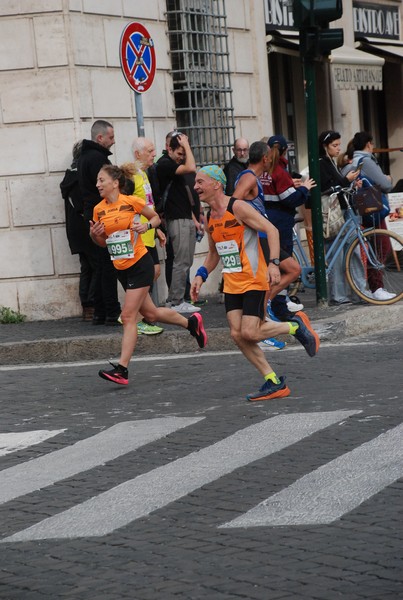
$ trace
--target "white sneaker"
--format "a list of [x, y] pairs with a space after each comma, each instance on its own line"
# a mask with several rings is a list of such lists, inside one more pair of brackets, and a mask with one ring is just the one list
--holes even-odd
[[301, 311], [304, 309], [304, 305], [300, 303], [296, 303], [290, 300], [290, 301], [287, 302], [287, 307], [290, 312], [296, 312]]
[[182, 313], [191, 313], [200, 312], [201, 308], [195, 306], [190, 303], [184, 301], [178, 305], [171, 305], [171, 309], [177, 312]]
[[392, 299], [392, 298], [396, 297], [396, 294], [388, 292], [383, 288], [379, 288], [374, 292], [372, 294], [373, 299], [381, 301], [388, 300]]

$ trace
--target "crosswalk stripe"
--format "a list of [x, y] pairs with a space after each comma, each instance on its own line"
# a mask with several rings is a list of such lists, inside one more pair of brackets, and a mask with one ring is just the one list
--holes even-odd
[[58, 430], [39, 430], [24, 432], [18, 432], [4, 433], [0, 434], [0, 456], [17, 451], [22, 450], [32, 445], [40, 443], [65, 431], [65, 429], [60, 429]]
[[105, 535], [129, 523], [146, 515], [239, 468], [285, 448], [322, 429], [360, 412], [360, 411], [340, 411], [281, 415], [250, 426], [208, 447], [141, 475], [68, 510], [42, 521], [3, 540], [3, 542], [57, 538], [68, 538]]
[[0, 504], [50, 485], [84, 471], [94, 468], [180, 429], [196, 423], [205, 417], [166, 417], [160, 418], [119, 423], [95, 435], [69, 446], [35, 459], [4, 470], [0, 472]]
[[226, 527], [287, 526], [321, 524], [330, 523], [340, 518], [395, 481], [403, 476], [403, 424], [384, 433], [372, 440], [309, 473], [285, 489], [263, 501], [243, 515], [221, 526]]

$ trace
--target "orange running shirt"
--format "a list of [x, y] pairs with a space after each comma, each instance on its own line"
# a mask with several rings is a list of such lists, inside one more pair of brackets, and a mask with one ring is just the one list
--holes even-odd
[[[140, 235], [135, 234], [131, 229], [135, 215], [139, 215], [145, 206], [145, 200], [135, 196], [127, 196], [119, 194], [118, 201], [111, 203], [104, 199], [94, 207], [93, 216], [93, 221], [101, 221], [104, 225], [106, 234], [110, 243], [108, 247], [109, 252], [113, 251], [115, 258], [113, 261], [114, 267], [119, 270], [127, 269], [133, 265], [148, 252], [147, 251]], [[113, 240], [112, 235], [125, 230], [127, 239], [115, 240], [116, 243], [111, 243]], [[118, 257], [122, 254], [122, 258]]]
[[231, 199], [222, 218], [216, 218], [210, 217], [208, 221], [208, 229], [223, 263], [224, 293], [241, 294], [251, 290], [265, 291], [269, 289], [267, 277], [267, 266], [259, 240], [258, 233], [254, 230], [239, 223], [232, 212], [232, 206], [235, 199]]

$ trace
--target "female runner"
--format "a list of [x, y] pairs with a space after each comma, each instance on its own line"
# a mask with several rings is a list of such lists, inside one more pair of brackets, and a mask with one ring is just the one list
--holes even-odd
[[[187, 318], [168, 308], [156, 307], [148, 293], [154, 277], [154, 267], [152, 259], [145, 246], [140, 235], [149, 229], [157, 227], [160, 223], [160, 218], [150, 207], [146, 206], [144, 200], [135, 196], [125, 196], [119, 191], [125, 186], [125, 175], [119, 167], [112, 165], [104, 165], [98, 174], [97, 187], [103, 200], [94, 207], [93, 219], [90, 223], [90, 235], [94, 242], [103, 247], [107, 246], [117, 272], [118, 278], [126, 293], [121, 317], [123, 325], [123, 335], [120, 359], [117, 365], [112, 364], [112, 370], [99, 370], [100, 377], [122, 385], [128, 385], [128, 366], [136, 345], [137, 337], [137, 315], [139, 311], [150, 322], [156, 321], [180, 326], [188, 330], [197, 341], [200, 348], [204, 348], [207, 342], [207, 337], [201, 316], [198, 312]], [[148, 222], [140, 222], [140, 215], [146, 216]]]

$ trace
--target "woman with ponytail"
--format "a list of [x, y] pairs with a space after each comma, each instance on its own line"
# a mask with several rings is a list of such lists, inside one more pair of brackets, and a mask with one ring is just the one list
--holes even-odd
[[[194, 314], [188, 319], [170, 308], [156, 307], [148, 293], [154, 279], [154, 268], [153, 261], [140, 235], [159, 226], [160, 219], [156, 212], [146, 204], [145, 200], [136, 196], [128, 196], [123, 193], [126, 183], [126, 178], [122, 169], [113, 165], [104, 165], [97, 175], [97, 188], [103, 200], [94, 207], [93, 219], [90, 223], [90, 235], [94, 242], [100, 246], [108, 248], [114, 266], [117, 270], [117, 276], [125, 291], [125, 298], [121, 318], [123, 325], [123, 334], [121, 354], [117, 365], [112, 364], [112, 370], [99, 370], [99, 376], [105, 379], [121, 385], [128, 385], [128, 366], [137, 342], [137, 316], [139, 312], [150, 322], [156, 321], [180, 326], [188, 330], [202, 348], [206, 345], [207, 339], [201, 314]], [[148, 220], [141, 222], [141, 214]]]

